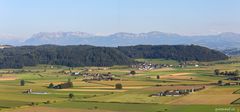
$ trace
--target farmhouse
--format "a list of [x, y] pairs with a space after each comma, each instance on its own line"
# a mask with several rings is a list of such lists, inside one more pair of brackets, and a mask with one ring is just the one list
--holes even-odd
[[224, 83], [223, 81], [219, 81], [218, 84], [220, 86], [233, 86], [240, 85], [240, 82], [230, 82]]
[[199, 65], [197, 64], [195, 64], [195, 67], [199, 67]]
[[226, 85], [224, 86], [231, 86], [240, 85], [240, 83], [238, 82], [229, 82], [224, 84]]
[[30, 94], [32, 93], [32, 89], [27, 89], [29, 90], [23, 91], [23, 93]]
[[80, 76], [81, 75], [80, 72], [73, 72], [72, 71], [71, 76]]
[[55, 89], [62, 89], [69, 88], [73, 87], [73, 83], [71, 82], [65, 82], [67, 83], [62, 83], [52, 87]]
[[48, 92], [33, 92], [32, 89], [29, 89], [23, 92], [25, 94], [48, 94]]
[[229, 80], [240, 81], [240, 77], [231, 77], [229, 78], [227, 79]]

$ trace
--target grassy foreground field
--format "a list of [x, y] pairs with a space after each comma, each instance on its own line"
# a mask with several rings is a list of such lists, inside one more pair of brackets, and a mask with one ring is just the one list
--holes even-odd
[[[4, 112], [84, 112], [239, 112], [240, 110], [240, 86], [220, 86], [214, 85], [220, 80], [227, 81], [225, 76], [217, 76], [213, 74], [214, 69], [219, 69], [223, 71], [239, 69], [240, 63], [234, 63], [238, 58], [236, 60], [232, 59], [225, 61], [206, 63], [208, 62], [200, 63], [198, 68], [190, 65], [183, 68], [163, 68], [152, 70], [141, 71], [136, 69], [125, 66], [101, 67], [88, 67], [88, 72], [84, 67], [71, 68], [63, 66], [40, 65], [33, 67], [26, 67], [22, 69], [1, 69], [0, 86], [0, 110]], [[92, 81], [84, 82], [82, 76], [72, 76], [64, 72], [75, 72], [100, 73], [106, 73], [110, 72], [122, 80], [104, 81]], [[205, 90], [198, 91], [184, 96], [171, 96], [149, 97], [149, 95], [162, 91], [176, 89], [192, 88], [205, 85]], [[69, 78], [73, 83], [73, 88], [63, 89], [51, 89], [47, 88], [50, 83], [57, 84], [63, 83], [68, 81]], [[148, 61], [153, 61], [157, 63], [170, 63], [175, 64], [177, 63], [171, 60], [146, 60]], [[24, 94], [23, 92], [31, 88], [33, 92], [47, 92], [47, 94]], [[123, 89], [119, 90], [115, 89], [115, 84], [120, 82], [123, 86]], [[135, 76], [128, 75], [131, 70], [135, 70], [136, 72]], [[68, 98], [69, 93], [75, 94], [72, 100]], [[20, 80], [25, 80], [25, 86], [20, 86]], [[161, 79], [156, 79], [157, 75], [159, 75]], [[139, 61], [147, 61], [140, 58]]]

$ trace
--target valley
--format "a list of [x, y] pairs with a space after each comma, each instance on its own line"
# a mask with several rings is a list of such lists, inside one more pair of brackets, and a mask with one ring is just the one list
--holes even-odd
[[[222, 109], [232, 109], [233, 112], [239, 112], [240, 85], [229, 85], [221, 86], [217, 83], [220, 80], [226, 83], [229, 82], [240, 82], [236, 81], [227, 80], [228, 76], [218, 76], [214, 74], [214, 70], [218, 69], [222, 71], [231, 71], [239, 69], [240, 63], [231, 63], [233, 61], [239, 58], [232, 58], [224, 61], [230, 63], [218, 64], [222, 61], [206, 62], [198, 62], [199, 66], [191, 65], [190, 64], [183, 67], [167, 67], [157, 68], [150, 70], [141, 70], [127, 66], [97, 67], [69, 67], [57, 65], [40, 65], [29, 67], [24, 67], [20, 69], [1, 69], [0, 86], [0, 109], [4, 112], [42, 112], [44, 109], [47, 112], [65, 112], [69, 111], [78, 112], [136, 112], [200, 112], [214, 112], [219, 111]], [[84, 80], [85, 76], [82, 75], [86, 73], [91, 74], [106, 74], [111, 73], [116, 80], [95, 79], [86, 81]], [[152, 97], [149, 95], [172, 90], [192, 91], [185, 94], [176, 94], [173, 97], [169, 92], [169, 96], [156, 96]], [[60, 89], [49, 88], [49, 84], [52, 83], [55, 85], [68, 82], [69, 81], [73, 82], [73, 87]], [[172, 64], [178, 65], [178, 63], [171, 60], [154, 59], [155, 64], [171, 63]], [[116, 84], [121, 84], [123, 89], [116, 89]], [[194, 90], [194, 93], [192, 90], [200, 87], [204, 89], [198, 91]], [[21, 79], [25, 81], [24, 86], [20, 85]], [[22, 93], [30, 88], [32, 92], [26, 93]], [[146, 59], [146, 62], [150, 62], [153, 60]], [[135, 71], [135, 74], [130, 74], [131, 71]], [[73, 94], [74, 96], [70, 98], [69, 94]], [[140, 61], [145, 61], [145, 59], [140, 59]], [[47, 94], [39, 94], [44, 92]]]

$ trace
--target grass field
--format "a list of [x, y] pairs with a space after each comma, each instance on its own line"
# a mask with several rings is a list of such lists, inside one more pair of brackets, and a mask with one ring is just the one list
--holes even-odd
[[176, 100], [171, 101], [170, 104], [209, 104], [213, 105], [222, 104], [230, 104], [235, 100], [239, 98], [239, 95], [237, 94], [231, 94], [239, 88], [231, 87], [233, 88], [228, 87], [230, 88], [213, 87], [210, 87], [206, 89], [205, 90], [188, 95], [183, 97]]
[[213, 112], [217, 109], [222, 108], [233, 108], [236, 110], [240, 109], [239, 108], [239, 106], [232, 106], [220, 105], [216, 106], [210, 105], [167, 105], [149, 104], [133, 104], [115, 103], [106, 103], [88, 102], [71, 102], [72, 104], [65, 102], [64, 103], [60, 103], [51, 105], [48, 106], [53, 107], [60, 107], [64, 108], [66, 107], [75, 108], [88, 109], [93, 110], [97, 107], [98, 110], [105, 110], [121, 111], [126, 111], [145, 112], [165, 112], [163, 111], [172, 112]]
[[[68, 112], [147, 112], [222, 112], [222, 110], [231, 109], [231, 112], [238, 112], [240, 104], [240, 86], [223, 86], [211, 85], [219, 80], [227, 81], [225, 76], [215, 76], [213, 73], [214, 69], [219, 69], [223, 71], [228, 70], [234, 70], [239, 69], [240, 63], [235, 63], [239, 58], [229, 59], [231, 60], [212, 62], [204, 62], [199, 67], [187, 66], [184, 68], [163, 68], [159, 69], [142, 71], [124, 66], [102, 67], [80, 67], [72, 68], [71, 71], [82, 72], [87, 68], [92, 70], [87, 73], [106, 73], [110, 72], [122, 80], [110, 81], [94, 81], [84, 82], [82, 76], [71, 76], [62, 72], [62, 71], [69, 72], [69, 68], [64, 66], [40, 65], [33, 67], [25, 67], [22, 69], [0, 69], [0, 110], [6, 112]], [[206, 89], [183, 96], [149, 97], [152, 94], [167, 90], [192, 88], [199, 86], [206, 86]], [[59, 84], [68, 81], [69, 78], [72, 81], [74, 86], [73, 88], [63, 89], [49, 89], [47, 88], [50, 83]], [[173, 64], [178, 64], [178, 62], [172, 60], [152, 59], [138, 59], [138, 61], [145, 61], [153, 63]], [[23, 94], [27, 89], [31, 89], [35, 92], [46, 92], [49, 94]], [[124, 89], [118, 90], [115, 89], [115, 83], [121, 83]], [[136, 74], [133, 76], [127, 75], [131, 70], [135, 70]], [[69, 93], [74, 93], [74, 98], [70, 100], [68, 97]], [[25, 86], [20, 86], [20, 80], [25, 80]], [[157, 75], [159, 75], [161, 79], [156, 79]]]
[[155, 64], [166, 64], [173, 65], [177, 65], [180, 63], [178, 61], [172, 60], [158, 59], [135, 59], [136, 61], [141, 62], [145, 62]]

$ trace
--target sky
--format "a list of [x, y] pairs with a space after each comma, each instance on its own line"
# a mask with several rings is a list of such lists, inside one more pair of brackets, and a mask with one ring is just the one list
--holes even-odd
[[33, 34], [40, 32], [77, 31], [85, 32], [102, 35], [120, 32], [125, 32], [140, 33], [144, 32], [157, 31], [182, 34], [187, 35], [200, 35], [215, 34], [223, 32], [231, 32], [240, 33], [240, 0], [0, 0], [0, 36], [3, 38], [28, 38]]

